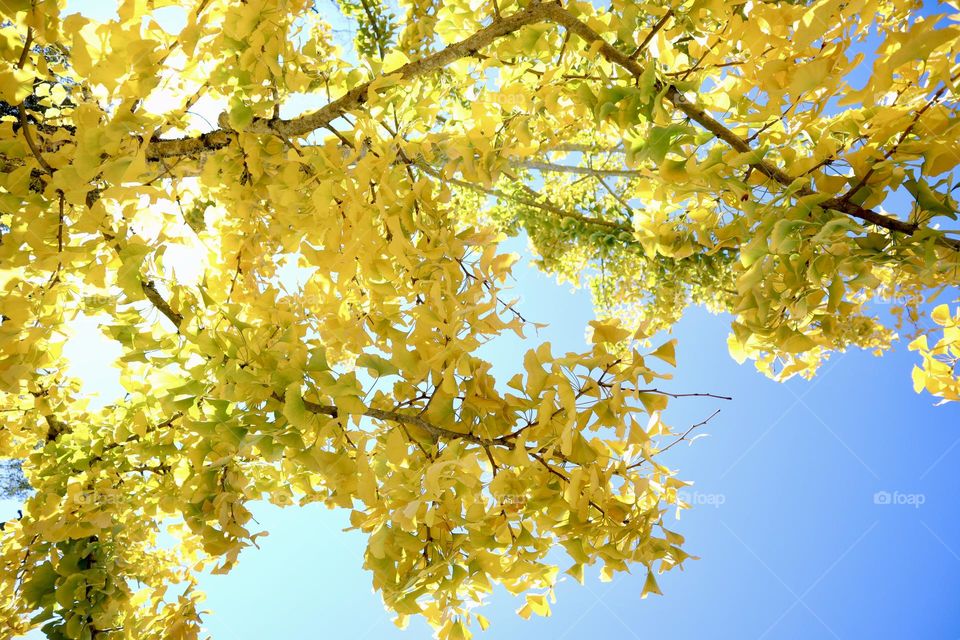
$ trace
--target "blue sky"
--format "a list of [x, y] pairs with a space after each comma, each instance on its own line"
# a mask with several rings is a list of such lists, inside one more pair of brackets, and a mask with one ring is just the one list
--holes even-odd
[[[731, 638], [960, 638], [960, 521], [956, 507], [960, 473], [960, 405], [935, 406], [931, 396], [913, 394], [909, 372], [916, 358], [902, 346], [880, 359], [860, 351], [836, 354], [813, 381], [771, 382], [748, 365], [737, 365], [725, 352], [728, 319], [693, 310], [677, 325], [678, 365], [671, 389], [733, 395], [731, 402], [694, 398], [672, 401], [666, 419], [679, 428], [699, 421], [719, 407], [723, 410], [703, 431], [711, 435], [669, 451], [669, 463], [695, 484], [687, 493], [693, 505], [672, 528], [687, 536], [687, 550], [701, 558], [659, 578], [665, 596], [640, 599], [643, 571], [602, 584], [593, 573], [584, 587], [568, 580], [559, 586], [552, 617], [523, 621], [513, 612], [521, 603], [502, 591], [495, 593], [485, 611], [493, 625], [482, 637], [505, 640], [539, 637], [579, 639], [596, 637], [645, 638], [652, 634], [674, 639]], [[358, 532], [345, 532], [347, 513], [317, 506], [283, 509], [260, 504], [253, 513], [269, 536], [259, 539], [260, 549], [245, 550], [236, 569], [228, 576], [204, 576], [200, 584], [208, 594], [206, 627], [215, 639], [338, 637], [417, 639], [430, 637], [427, 626], [415, 620], [405, 632], [395, 628], [361, 567], [364, 539]], [[521, 311], [531, 320], [551, 322], [538, 336], [553, 343], [555, 352], [583, 349], [585, 323], [593, 317], [588, 294], [560, 286], [524, 262], [515, 269]], [[86, 329], [70, 343], [70, 353], [88, 371], [91, 388], [112, 389], [111, 357]], [[488, 356], [506, 371], [514, 366], [520, 341], [507, 338], [489, 350]], [[523, 250], [523, 241], [511, 240], [508, 248]]]
[[[485, 612], [493, 626], [482, 636], [502, 640], [549, 636], [552, 640], [600, 637], [697, 639], [708, 638], [960, 638], [960, 526], [955, 493], [960, 484], [960, 406], [935, 406], [932, 397], [913, 394], [909, 373], [915, 357], [902, 347], [880, 359], [860, 351], [836, 355], [815, 380], [776, 383], [731, 360], [726, 351], [727, 319], [693, 310], [673, 333], [680, 341], [677, 374], [670, 388], [682, 391], [707, 391], [734, 395], [732, 403], [697, 398], [673, 401], [667, 419], [678, 427], [700, 421], [719, 406], [723, 410], [704, 430], [711, 436], [670, 450], [670, 462], [695, 484], [688, 493], [694, 505], [673, 528], [686, 535], [688, 551], [702, 558], [660, 578], [664, 596], [640, 599], [643, 571], [601, 584], [594, 573], [583, 587], [570, 580], [560, 585], [552, 617], [523, 621], [513, 613], [521, 603], [504, 592], [495, 593]], [[363, 536], [339, 531], [347, 525], [346, 513], [317, 508], [279, 510], [265, 505], [254, 514], [271, 535], [260, 540], [261, 549], [248, 551], [232, 574], [203, 580], [213, 614], [206, 625], [215, 638], [299, 638], [320, 635], [353, 638], [427, 638], [430, 630], [416, 621], [405, 631], [395, 630], [362, 569]], [[583, 328], [593, 312], [584, 291], [573, 293], [524, 264], [517, 268], [517, 292], [522, 295], [521, 312], [552, 324], [540, 334], [554, 343], [556, 352], [584, 348]], [[515, 344], [508, 340], [490, 352], [497, 363], [515, 360]]]
[[[602, 584], [593, 573], [582, 587], [569, 580], [559, 586], [552, 617], [522, 621], [513, 611], [522, 603], [499, 590], [483, 612], [492, 620], [491, 630], [478, 636], [500, 640], [546, 637], [556, 640], [600, 637], [693, 639], [714, 638], [960, 638], [960, 516], [956, 507], [960, 476], [960, 404], [935, 407], [933, 397], [913, 393], [909, 373], [916, 359], [902, 344], [881, 359], [859, 351], [834, 355], [813, 381], [771, 382], [748, 365], [738, 366], [725, 351], [729, 320], [694, 308], [673, 331], [679, 342], [677, 371], [671, 390], [733, 395], [731, 402], [694, 398], [673, 401], [665, 418], [678, 428], [698, 422], [720, 407], [722, 411], [704, 430], [710, 437], [670, 450], [668, 462], [695, 484], [687, 494], [694, 506], [672, 528], [687, 536], [687, 550], [701, 558], [659, 578], [665, 596], [640, 599], [644, 571]], [[415, 619], [406, 631], [395, 629], [362, 568], [363, 535], [344, 531], [348, 513], [318, 507], [280, 509], [262, 504], [253, 513], [270, 535], [242, 555], [240, 565], [228, 576], [204, 576], [201, 585], [208, 594], [206, 628], [215, 639], [340, 637], [417, 639], [429, 637], [429, 628]], [[529, 320], [551, 323], [538, 337], [553, 342], [554, 353], [585, 348], [584, 328], [593, 315], [588, 293], [559, 286], [523, 261], [516, 269], [520, 309]], [[111, 391], [116, 372], [109, 366], [114, 354], [93, 337], [95, 321], [81, 324], [67, 351], [84, 370], [91, 389]], [[502, 372], [518, 363], [518, 340], [507, 338], [486, 352]], [[17, 505], [0, 501], [0, 518], [11, 517]], [[508, 248], [523, 252], [523, 240], [511, 240]], [[73, 8], [100, 4], [71, 2]]]

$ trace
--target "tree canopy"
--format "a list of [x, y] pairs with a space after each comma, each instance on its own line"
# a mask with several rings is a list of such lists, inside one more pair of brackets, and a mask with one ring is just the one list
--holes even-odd
[[[19, 633], [41, 626], [49, 638], [196, 638], [201, 626], [197, 573], [227, 570], [260, 535], [249, 506], [259, 499], [282, 505], [316, 502], [349, 510], [352, 525], [369, 536], [364, 565], [398, 622], [420, 614], [445, 638], [465, 638], [487, 622], [476, 610], [496, 583], [525, 598], [518, 613], [545, 615], [560, 570], [582, 580], [585, 565], [600, 564], [605, 577], [638, 565], [648, 573], [644, 593], [659, 593], [655, 575], [684, 563], [683, 539], [663, 519], [684, 483], [657, 457], [690, 433], [664, 423], [667, 400], [685, 393], [668, 385], [675, 343], [660, 336], [692, 303], [731, 315], [730, 352], [773, 377], [810, 376], [831, 352], [856, 347], [882, 352], [902, 333], [919, 355], [913, 384], [947, 401], [958, 400], [960, 232], [956, 229], [960, 123], [957, 116], [960, 40], [955, 5], [932, 11], [902, 0], [583, 2], [495, 0], [339, 0], [334, 10], [307, 0], [123, 0], [107, 23], [64, 13], [64, 0], [3, 0], [0, 37], [0, 457], [20, 462], [29, 488], [22, 515], [0, 531], [0, 627]], [[591, 289], [598, 312], [584, 353], [559, 354], [533, 341], [508, 380], [495, 380], [480, 348], [503, 333], [534, 334], [508, 290], [513, 256], [498, 249], [503, 238], [525, 232], [542, 270]], [[105, 406], [90, 402], [61, 353], [78, 315], [93, 315], [124, 352], [117, 364], [126, 394]], [[182, 25], [172, 29], [159, 11], [184, 6]], [[223, 111], [214, 124], [197, 113], [202, 101]], [[197, 269], [179, 268], [185, 254]]]

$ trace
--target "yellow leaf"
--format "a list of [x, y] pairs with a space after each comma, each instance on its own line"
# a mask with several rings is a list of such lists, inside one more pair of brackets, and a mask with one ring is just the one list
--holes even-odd
[[931, 317], [939, 326], [947, 326], [951, 321], [951, 317], [949, 307], [947, 304], [940, 304], [931, 313]]
[[653, 571], [648, 571], [645, 581], [643, 589], [641, 594], [641, 598], [645, 598], [651, 593], [659, 595], [663, 595], [659, 587], [653, 574]]
[[9, 104], [16, 105], [20, 103], [30, 95], [33, 87], [34, 75], [28, 71], [15, 68], [8, 68], [10, 69], [0, 70], [0, 99]]
[[666, 342], [648, 355], [655, 357], [675, 367], [676, 363], [675, 349], [677, 340], [673, 339]]
[[610, 319], [608, 320], [593, 320], [588, 323], [592, 330], [590, 337], [591, 344], [615, 344], [624, 340], [630, 336], [630, 331], [622, 327], [619, 319]]

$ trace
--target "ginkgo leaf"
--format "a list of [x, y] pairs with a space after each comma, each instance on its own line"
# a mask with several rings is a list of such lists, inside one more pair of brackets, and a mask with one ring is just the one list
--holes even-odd
[[[403, 3], [234, 2], [186, 6], [177, 34], [158, 10], [183, 4], [168, 0], [124, 2], [103, 22], [64, 10], [64, 3], [12, 1], [0, 30], [0, 327], [0, 457], [22, 463], [30, 489], [20, 519], [0, 529], [0, 628], [82, 639], [118, 629], [128, 637], [199, 637], [202, 575], [228, 572], [262, 536], [251, 503], [322, 504], [349, 511], [350, 526], [368, 542], [362, 563], [398, 624], [419, 615], [444, 638], [468, 638], [488, 593], [522, 598], [521, 616], [547, 615], [560, 566], [581, 581], [585, 566], [599, 564], [603, 581], [640, 565], [648, 571], [643, 594], [660, 592], [654, 576], [688, 560], [681, 534], [664, 530], [663, 515], [685, 485], [657, 456], [676, 440], [669, 403], [701, 390], [674, 388], [659, 363], [677, 366], [676, 344], [663, 338], [692, 305], [730, 317], [729, 353], [774, 379], [813, 375], [834, 350], [888, 351], [906, 324], [915, 330], [913, 385], [944, 402], [959, 401], [960, 319], [953, 298], [960, 271], [960, 238], [942, 219], [956, 216], [954, 167], [960, 138], [955, 84], [957, 26], [902, 3], [710, 3], [709, 10], [630, 3]], [[540, 307], [510, 285], [526, 263], [506, 243], [527, 237], [529, 262], [559, 281], [588, 290], [596, 310], [583, 351], [558, 355], [536, 333], [564, 308]], [[69, 357], [76, 319], [95, 321], [121, 354], [113, 360], [123, 392], [93, 402]], [[506, 334], [523, 342], [514, 353], [497, 347]]]
[[648, 571], [641, 594], [641, 598], [645, 598], [650, 594], [663, 595], [654, 576], [652, 571]]
[[668, 340], [648, 355], [657, 358], [675, 367], [677, 363], [675, 351], [677, 340]]
[[935, 214], [944, 215], [956, 219], [957, 213], [956, 209], [945, 202], [947, 196], [935, 192], [927, 183], [912, 179], [904, 182], [904, 186], [916, 200], [917, 204], [924, 210]]
[[309, 415], [307, 411], [301, 395], [299, 383], [292, 383], [286, 390], [284, 397], [283, 415], [295, 427], [302, 428], [307, 426]]
[[387, 360], [374, 354], [361, 354], [356, 361], [357, 366], [366, 368], [378, 377], [389, 375], [397, 374], [400, 370]]
[[613, 320], [605, 321], [589, 321], [588, 325], [592, 330], [590, 340], [596, 344], [616, 344], [624, 340], [630, 336], [631, 332], [620, 325], [619, 321]]

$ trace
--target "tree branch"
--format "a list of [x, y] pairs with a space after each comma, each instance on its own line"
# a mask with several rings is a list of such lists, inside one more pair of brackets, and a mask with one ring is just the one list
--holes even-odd
[[[688, 435], [693, 431], [698, 428], [705, 425], [721, 412], [719, 408], [715, 412], [705, 419], [689, 427], [682, 435], [662, 449], [659, 450], [650, 457], [659, 455], [665, 452], [677, 444], [686, 440]], [[628, 466], [627, 465], [626, 470], [630, 470], [638, 467], [644, 464], [645, 460], [641, 460]]]
[[[562, 217], [575, 220], [585, 224], [599, 226], [619, 231], [633, 233], [633, 228], [624, 225], [598, 218], [594, 218], [565, 210], [549, 202], [539, 202], [533, 199], [529, 200], [512, 195], [497, 189], [489, 188], [469, 182], [450, 177], [445, 177], [433, 168], [422, 164], [417, 164], [421, 169], [438, 179], [466, 188], [472, 189], [495, 197], [513, 201], [519, 204], [539, 209]], [[534, 198], [540, 195], [533, 192]]]
[[[48, 174], [52, 174], [53, 170], [43, 157], [30, 132], [29, 123], [27, 116], [26, 108], [22, 100], [17, 106], [18, 120], [22, 134], [30, 150], [35, 157], [42, 168]], [[26, 63], [31, 45], [33, 40], [33, 34], [32, 27], [28, 27], [22, 51], [16, 67], [22, 70]]]
[[666, 23], [673, 15], [673, 10], [671, 7], [660, 19], [654, 26], [637, 48], [630, 56], [631, 59], [636, 59], [646, 48], [659, 31], [663, 28]]
[[[643, 66], [605, 41], [600, 35], [554, 0], [549, 2], [537, 2], [505, 18], [497, 18], [489, 25], [463, 40], [425, 57], [402, 66], [389, 76], [408, 81], [439, 69], [458, 59], [473, 55], [497, 39], [530, 24], [549, 21], [562, 26], [591, 44], [599, 43], [599, 52], [604, 58], [638, 77], [643, 73]], [[382, 77], [361, 84], [314, 112], [290, 119], [255, 119], [244, 132], [268, 135], [278, 135], [286, 139], [294, 139], [328, 126], [332, 121], [367, 102], [373, 92], [378, 92]], [[228, 146], [237, 134], [224, 128], [197, 136], [165, 140], [153, 139], [147, 144], [146, 157], [150, 160], [176, 156], [196, 156]], [[755, 151], [746, 140], [736, 134], [687, 98], [675, 86], [656, 79], [655, 86], [676, 108], [733, 149], [745, 153]], [[840, 212], [894, 232], [912, 235], [921, 228], [918, 222], [909, 222], [862, 207], [842, 197], [824, 198], [819, 206]], [[758, 158], [746, 163], [782, 186], [792, 186], [794, 178], [768, 161]], [[960, 241], [938, 234], [937, 243], [960, 252]], [[800, 196], [817, 195], [808, 185], [802, 185], [795, 193]], [[654, 26], [653, 35], [661, 28], [668, 14]]]
[[594, 177], [637, 177], [643, 175], [643, 172], [631, 169], [601, 169], [586, 167], [569, 165], [533, 160], [518, 159], [513, 161], [513, 164], [522, 167], [550, 173], [569, 173], [593, 176]]
[[165, 316], [171, 321], [179, 332], [183, 320], [183, 316], [172, 309], [172, 308], [157, 290], [155, 285], [152, 281], [148, 282], [141, 281], [141, 287], [145, 295], [152, 304]]
[[[414, 79], [444, 67], [455, 60], [472, 55], [502, 36], [512, 33], [524, 26], [545, 20], [552, 10], [562, 9], [558, 1], [534, 4], [505, 18], [499, 19], [465, 39], [430, 55], [402, 66], [389, 76], [398, 76], [402, 80]], [[337, 99], [314, 112], [287, 120], [255, 119], [244, 132], [274, 135], [279, 134], [290, 139], [301, 137], [326, 126], [339, 117], [367, 102], [372, 92], [379, 91], [377, 87], [383, 76], [355, 87]], [[147, 150], [147, 159], [185, 155], [192, 156], [227, 146], [233, 134], [221, 129], [196, 137], [151, 141]]]
[[[665, 84], [658, 78], [654, 86], [657, 92], [664, 92], [665, 97], [680, 111], [735, 150], [744, 153], [756, 151], [749, 143], [729, 129], [687, 98], [673, 84]], [[600, 43], [599, 53], [610, 62], [618, 65], [637, 77], [643, 74], [644, 68], [633, 59], [614, 48], [590, 27], [576, 18], [562, 7], [551, 5], [547, 9], [550, 18], [591, 44]], [[834, 210], [895, 232], [912, 235], [921, 227], [916, 223], [907, 222], [860, 206], [837, 197], [830, 197], [819, 203], [821, 207]], [[762, 159], [757, 159], [746, 163], [783, 186], [791, 186], [795, 179], [771, 163]], [[955, 250], [960, 250], [960, 242], [941, 236], [937, 238], [941, 244]], [[815, 191], [805, 185], [796, 190], [798, 196], [817, 195]]]

